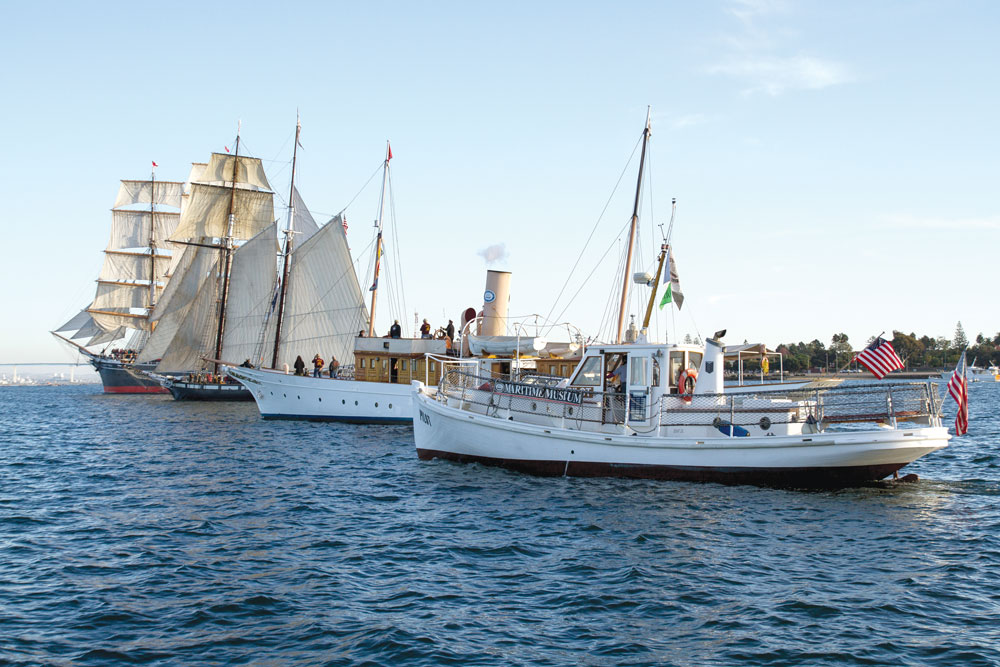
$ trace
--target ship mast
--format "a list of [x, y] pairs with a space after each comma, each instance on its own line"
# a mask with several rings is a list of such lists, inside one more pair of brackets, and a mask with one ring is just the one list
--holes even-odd
[[631, 221], [626, 260], [620, 304], [616, 343], [621, 344], [623, 340], [629, 284], [635, 238], [637, 230], [640, 200], [644, 166], [648, 140], [650, 133], [650, 111], [647, 107], [647, 119], [643, 134], [643, 141], [638, 174], [634, 207]]
[[284, 311], [285, 299], [287, 291], [287, 282], [289, 274], [290, 255], [292, 247], [293, 224], [295, 205], [295, 182], [297, 151], [299, 144], [301, 125], [297, 115], [297, 120], [293, 150], [293, 155], [287, 224], [286, 225], [283, 264], [280, 287], [274, 343], [271, 364], [271, 368], [276, 368], [279, 351], [279, 345]]
[[155, 161], [154, 166], [151, 171], [150, 210], [149, 248], [150, 252], [150, 281], [148, 309], [147, 316], [151, 315], [153, 307], [155, 306], [155, 296], [156, 284], [155, 265], [157, 250], [155, 236], [155, 206], [156, 192], [155, 169]]
[[385, 194], [388, 175], [389, 163], [392, 157], [391, 146], [387, 140], [387, 155], [384, 163], [383, 176], [383, 180], [378, 217], [375, 224], [378, 230], [376, 242], [374, 272], [373, 283], [370, 289], [372, 293], [371, 299], [370, 316], [368, 331], [367, 336], [371, 338], [374, 334], [375, 310], [380, 265], [380, 261], [382, 253], [383, 221], [383, 215], [385, 199]]
[[240, 138], [238, 128], [233, 163], [231, 193], [228, 220], [227, 234], [223, 241], [222, 247], [224, 258], [223, 270], [216, 344], [213, 366], [213, 373], [218, 373], [222, 351], [227, 298], [228, 294], [230, 273], [232, 262], [233, 236], [235, 217], [236, 180], [238, 171]]

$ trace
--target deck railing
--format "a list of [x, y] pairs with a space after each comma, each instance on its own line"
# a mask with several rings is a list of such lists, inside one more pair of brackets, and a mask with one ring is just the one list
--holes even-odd
[[645, 391], [602, 392], [583, 387], [567, 387], [563, 378], [540, 376], [497, 377], [493, 374], [484, 374], [469, 366], [446, 368], [438, 388], [438, 399], [455, 401], [461, 408], [478, 413], [534, 423], [557, 420], [562, 427], [582, 428], [586, 425], [627, 424], [631, 429], [641, 432], [661, 427], [699, 425], [720, 427], [759, 427], [765, 433], [772, 425], [798, 423], [810, 425], [817, 431], [832, 427], [846, 428], [853, 423], [875, 423], [895, 427], [901, 423], [938, 424], [942, 405], [937, 386], [931, 383], [896, 383], [848, 384], [829, 388], [691, 395], [666, 394], [653, 401]]

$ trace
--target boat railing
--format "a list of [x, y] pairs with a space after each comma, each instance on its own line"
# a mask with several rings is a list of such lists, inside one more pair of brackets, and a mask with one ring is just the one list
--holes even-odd
[[823, 389], [685, 395], [665, 394], [650, 402], [647, 392], [602, 392], [583, 387], [568, 387], [563, 379], [540, 376], [499, 378], [470, 368], [447, 368], [438, 387], [438, 400], [453, 402], [464, 410], [536, 424], [558, 418], [561, 426], [569, 428], [592, 428], [596, 425], [626, 425], [639, 432], [669, 426], [759, 427], [764, 434], [775, 424], [802, 424], [805, 431], [820, 431], [832, 426], [871, 423], [894, 427], [901, 423], [940, 425], [941, 398], [934, 383], [885, 383], [841, 386]]

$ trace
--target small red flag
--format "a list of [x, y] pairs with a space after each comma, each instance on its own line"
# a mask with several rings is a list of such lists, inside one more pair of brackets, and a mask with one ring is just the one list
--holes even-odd
[[230, 152], [230, 148], [229, 150], [228, 146], [224, 146], [225, 151], [228, 153]]
[[392, 153], [391, 149], [391, 145], [387, 141], [388, 150], [388, 154], [387, 161], [391, 160], [393, 156]]
[[346, 217], [342, 219], [342, 225], [345, 232], [348, 230], [348, 224], [346, 218]]
[[152, 166], [154, 167], [158, 167], [158, 164], [154, 161], [152, 161]]

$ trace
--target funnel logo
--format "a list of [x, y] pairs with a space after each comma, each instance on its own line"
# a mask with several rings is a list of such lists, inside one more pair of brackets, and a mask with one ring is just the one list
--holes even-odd
[[492, 303], [496, 297], [495, 293], [491, 290], [486, 290], [484, 294], [484, 303]]

